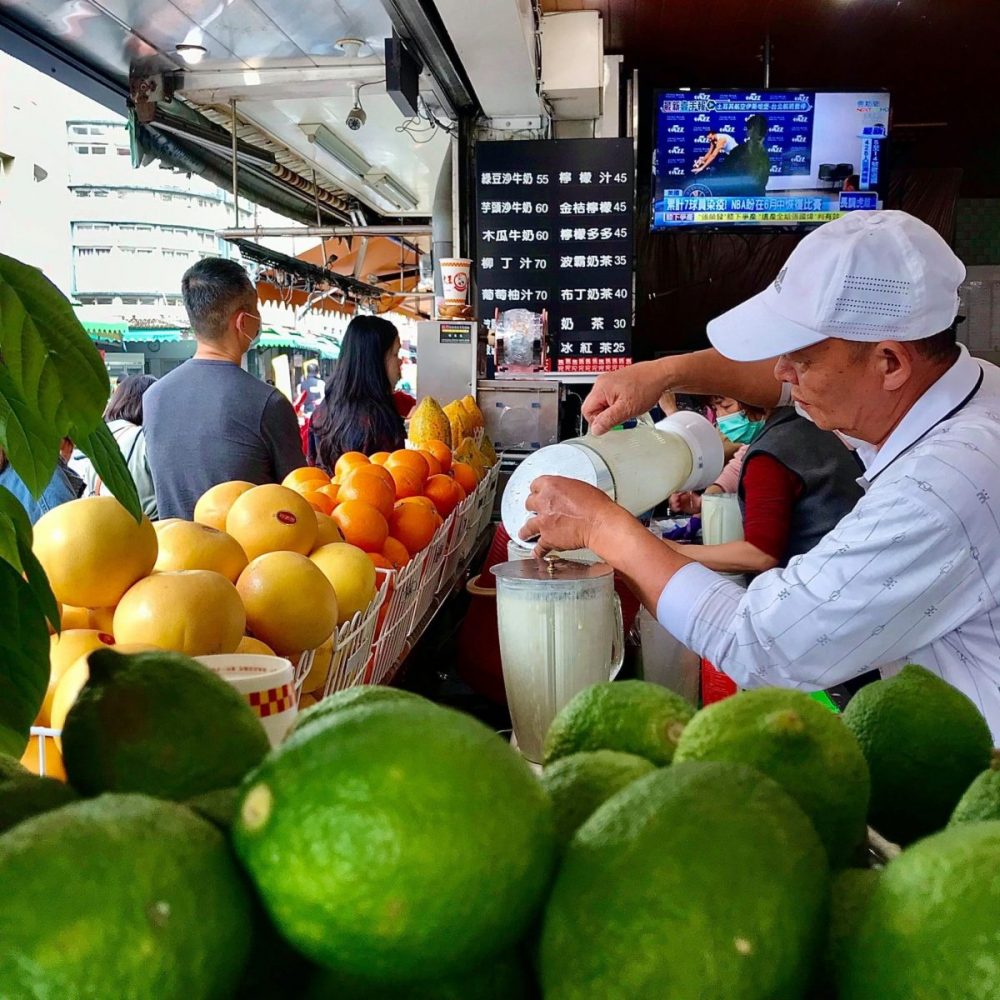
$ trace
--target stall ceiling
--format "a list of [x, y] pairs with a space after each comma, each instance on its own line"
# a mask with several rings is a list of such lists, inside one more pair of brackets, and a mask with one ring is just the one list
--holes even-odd
[[[179, 93], [197, 107], [224, 106], [235, 95], [241, 118], [282, 142], [311, 167], [383, 215], [427, 215], [430, 211], [436, 179], [448, 145], [448, 134], [419, 123], [408, 132], [399, 128], [406, 121], [384, 89], [383, 40], [391, 34], [392, 24], [382, 5], [374, 0], [135, 0], [0, 0], [0, 11], [120, 82], [126, 80], [132, 63], [144, 59], [165, 70], [185, 70], [185, 86]], [[399, 207], [347, 170], [328, 153], [310, 143], [299, 125], [322, 123], [353, 147], [370, 165], [416, 196], [417, 208]], [[367, 83], [360, 96], [369, 120], [358, 132], [348, 130], [344, 120], [352, 104], [351, 83]], [[199, 66], [185, 68], [173, 48], [179, 43], [202, 45], [208, 52]], [[340, 38], [356, 38], [366, 44], [359, 53], [345, 52], [335, 44]], [[213, 84], [214, 79], [230, 81], [238, 75], [240, 84], [224, 92]]]

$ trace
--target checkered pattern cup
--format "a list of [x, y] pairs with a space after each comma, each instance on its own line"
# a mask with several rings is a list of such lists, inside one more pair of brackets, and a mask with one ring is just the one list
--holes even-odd
[[296, 719], [298, 711], [293, 668], [289, 660], [279, 657], [249, 654], [204, 655], [196, 659], [231, 684], [246, 697], [248, 703], [260, 719], [272, 745], [278, 746]]

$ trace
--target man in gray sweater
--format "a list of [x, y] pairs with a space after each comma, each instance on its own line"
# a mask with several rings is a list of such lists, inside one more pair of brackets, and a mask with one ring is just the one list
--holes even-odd
[[243, 268], [234, 261], [207, 257], [187, 270], [182, 280], [183, 299], [198, 346], [194, 356], [150, 387], [144, 398], [144, 428], [160, 518], [192, 518], [195, 503], [208, 488], [225, 481], [242, 480], [257, 484], [281, 482], [289, 472], [306, 464], [301, 445], [298, 422], [291, 404], [277, 389], [250, 375], [240, 364], [259, 334], [261, 325], [256, 290]]

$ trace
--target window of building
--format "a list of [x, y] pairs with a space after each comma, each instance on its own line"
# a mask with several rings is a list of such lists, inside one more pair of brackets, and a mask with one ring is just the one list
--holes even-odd
[[117, 155], [122, 156], [130, 156], [130, 150], [128, 147], [118, 146], [117, 145], [116, 150]]
[[79, 256], [109, 256], [111, 252], [111, 247], [80, 247], [76, 249]]
[[111, 228], [110, 224], [106, 223], [76, 223], [76, 231], [81, 234], [85, 233], [102, 232], [108, 232]]
[[109, 192], [105, 189], [92, 189], [92, 196], [95, 198], [106, 198], [109, 196]]

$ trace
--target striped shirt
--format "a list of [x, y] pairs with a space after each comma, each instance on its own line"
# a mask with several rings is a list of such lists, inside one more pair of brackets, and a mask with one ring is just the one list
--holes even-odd
[[980, 708], [1000, 743], [1000, 368], [972, 358], [963, 346], [960, 358], [911, 408], [880, 449], [859, 443], [858, 453], [867, 470], [859, 482], [866, 492], [854, 509], [809, 553], [793, 558], [787, 567], [763, 573], [746, 590], [699, 565], [687, 564], [669, 580], [658, 601], [658, 618], [665, 628], [744, 687], [781, 686], [811, 690], [833, 686], [875, 667], [888, 676], [909, 662], [921, 664], [964, 692]]

